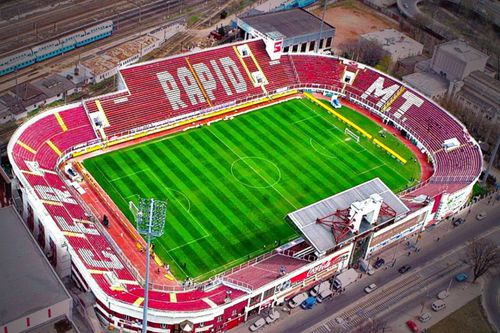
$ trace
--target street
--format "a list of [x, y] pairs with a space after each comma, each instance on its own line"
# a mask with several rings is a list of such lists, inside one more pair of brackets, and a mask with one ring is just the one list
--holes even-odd
[[[397, 311], [393, 311], [382, 320], [393, 321], [415, 303], [418, 307], [423, 301], [427, 301], [427, 311], [429, 300], [439, 291], [447, 288], [450, 280], [455, 274], [461, 271], [468, 271], [468, 267], [460, 261], [461, 252], [469, 239], [487, 235], [500, 244], [500, 210], [498, 201], [494, 206], [488, 205], [487, 199], [472, 206], [470, 212], [467, 208], [455, 217], [465, 217], [467, 222], [457, 227], [453, 227], [450, 221], [444, 221], [436, 227], [422, 233], [422, 238], [418, 241], [419, 253], [413, 252], [408, 256], [408, 250], [403, 244], [389, 249], [382, 254], [389, 266], [380, 268], [374, 275], [370, 276], [365, 275], [360, 279], [346, 288], [346, 292], [336, 296], [332, 299], [309, 310], [305, 311], [299, 308], [294, 310], [291, 315], [283, 314], [282, 319], [271, 325], [261, 329], [262, 332], [319, 332], [346, 332], [383, 311], [397, 306]], [[368, 295], [362, 289], [372, 283], [376, 283], [379, 289], [372, 294]], [[233, 332], [248, 332], [248, 328], [258, 317], [239, 327], [235, 328]], [[412, 265], [412, 269], [405, 274], [398, 273], [397, 269], [406, 264]], [[481, 221], [476, 220], [476, 214], [484, 211], [488, 213], [487, 217]], [[343, 325], [339, 325], [334, 322], [336, 317], [342, 317], [345, 321]], [[393, 257], [397, 258], [394, 267], [390, 267], [390, 262]]]

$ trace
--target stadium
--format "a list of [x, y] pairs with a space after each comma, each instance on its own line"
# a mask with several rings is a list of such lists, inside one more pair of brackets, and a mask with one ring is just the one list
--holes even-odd
[[[411, 234], [417, 233], [451, 215], [466, 203], [481, 172], [482, 156], [478, 145], [459, 121], [432, 101], [392, 77], [360, 63], [324, 54], [282, 54], [281, 41], [266, 37], [129, 66], [119, 71], [117, 92], [50, 110], [33, 118], [20, 127], [9, 142], [8, 152], [15, 176], [14, 184], [22, 209], [20, 213], [61, 277], [71, 277], [81, 288], [95, 296], [95, 310], [102, 322], [131, 331], [141, 330], [144, 301], [145, 252], [151, 253], [148, 332], [226, 331], [266, 309], [282, 302], [351, 266], [359, 258], [369, 259], [387, 246]], [[168, 203], [165, 235], [155, 240], [152, 251], [136, 230], [133, 211], [140, 197], [164, 200]]]

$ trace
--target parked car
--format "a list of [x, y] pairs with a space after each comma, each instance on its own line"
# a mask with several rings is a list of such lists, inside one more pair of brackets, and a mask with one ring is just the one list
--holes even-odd
[[461, 218], [457, 218], [459, 219], [456, 219], [453, 223], [454, 226], [458, 226], [464, 223], [465, 223], [465, 219]]
[[437, 301], [433, 302], [431, 306], [432, 310], [433, 310], [437, 312], [445, 308], [446, 308], [446, 303], [442, 300], [435, 300]]
[[399, 273], [403, 274], [410, 270], [411, 268], [411, 266], [409, 265], [404, 265], [400, 267], [398, 271]]
[[424, 323], [428, 321], [432, 318], [431, 314], [427, 312], [424, 312], [426, 313], [422, 313], [418, 318], [420, 322]]
[[265, 319], [265, 320], [267, 324], [271, 324], [272, 323], [280, 318], [280, 313], [278, 311], [274, 310], [269, 313], [269, 314]]
[[476, 219], [479, 220], [484, 220], [482, 219], [486, 218], [487, 214], [486, 212], [479, 212], [481, 213], [477, 214]]
[[307, 299], [308, 295], [304, 292], [293, 297], [289, 302], [289, 307], [293, 309], [300, 305], [303, 301]]
[[252, 332], [253, 332], [263, 327], [266, 323], [265, 319], [264, 318], [260, 318], [250, 326], [249, 330]]
[[463, 273], [460, 273], [455, 276], [455, 280], [458, 282], [464, 282], [468, 280], [468, 276], [467, 274], [462, 272]]
[[440, 291], [437, 295], [437, 298], [441, 300], [442, 300], [448, 297], [449, 296], [449, 292], [446, 290], [442, 290], [444, 291]]
[[419, 331], [418, 326], [413, 320], [408, 320], [406, 323], [407, 327], [413, 332], [417, 332]]
[[333, 293], [332, 290], [328, 289], [329, 290], [323, 290], [317, 297], [317, 301], [318, 303], [322, 303], [323, 301], [329, 297], [331, 297]]
[[383, 264], [384, 266], [385, 260], [382, 258], [378, 258], [375, 262], [373, 266], [376, 269], [380, 268]]
[[331, 284], [330, 281], [324, 281], [314, 286], [310, 291], [310, 295], [314, 297], [318, 296], [321, 292], [325, 290], [329, 290], [331, 288]]
[[373, 283], [364, 288], [364, 291], [369, 294], [370, 293], [377, 289], [378, 288], [376, 284]]
[[301, 305], [302, 309], [308, 310], [306, 309], [312, 309], [312, 308], [316, 303], [316, 298], [314, 297], [308, 297], [307, 299], [303, 301]]

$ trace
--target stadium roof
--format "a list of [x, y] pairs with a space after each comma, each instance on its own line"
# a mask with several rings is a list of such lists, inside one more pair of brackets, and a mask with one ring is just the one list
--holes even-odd
[[[405, 205], [379, 178], [376, 178], [332, 196], [288, 214], [290, 219], [302, 233], [309, 242], [318, 252], [323, 253], [333, 248], [337, 245], [330, 226], [322, 224], [316, 222], [318, 218], [322, 218], [339, 210], [348, 209], [353, 202], [365, 200], [375, 193], [379, 195], [383, 198], [383, 202], [396, 212], [396, 217], [408, 212], [409, 210]], [[363, 220], [360, 227], [360, 234], [370, 229], [374, 226]], [[386, 222], [391, 218], [385, 218], [379, 215], [378, 224]], [[349, 233], [348, 237], [344, 241], [352, 237], [353, 233]]]
[[0, 326], [34, 312], [70, 298], [70, 296], [35, 242], [33, 238], [16, 213], [13, 207], [0, 208], [1, 231], [0, 236], [0, 282], [0, 294], [2, 298], [0, 305]]
[[[241, 20], [249, 25], [256, 30], [264, 34], [267, 34], [273, 32], [278, 32], [286, 38], [291, 38], [320, 32], [321, 20], [317, 17], [303, 9], [296, 8], [294, 9], [269, 13], [240, 18]], [[323, 32], [336, 29], [334, 27], [325, 22], [324, 21]]]

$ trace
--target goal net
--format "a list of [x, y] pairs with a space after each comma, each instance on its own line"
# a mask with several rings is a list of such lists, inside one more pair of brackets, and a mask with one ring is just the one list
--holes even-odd
[[353, 132], [348, 128], [346, 126], [345, 130], [345, 134], [351, 137], [358, 143], [359, 143], [360, 137]]
[[139, 211], [137, 207], [133, 201], [129, 201], [129, 208], [132, 213], [134, 217], [134, 222], [137, 221], [137, 216]]

